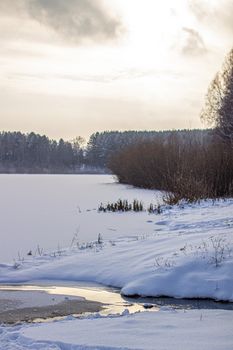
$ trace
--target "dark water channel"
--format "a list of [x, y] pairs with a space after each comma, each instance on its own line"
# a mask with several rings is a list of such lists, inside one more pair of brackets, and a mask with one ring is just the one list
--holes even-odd
[[[101, 315], [120, 314], [125, 311], [131, 313], [146, 311], [158, 311], [162, 308], [166, 307], [168, 308], [189, 310], [192, 309], [212, 309], [233, 310], [233, 303], [225, 302], [219, 302], [207, 299], [177, 299], [165, 297], [126, 297], [121, 295], [119, 289], [112, 288], [101, 285], [89, 283], [73, 283], [61, 281], [62, 282], [43, 282], [45, 281], [33, 284], [17, 285], [18, 284], [10, 285], [0, 285], [0, 291], [17, 291], [21, 293], [24, 292], [44, 292], [50, 295], [64, 296], [67, 300], [70, 297], [81, 297], [92, 302], [95, 302], [103, 304], [103, 308], [100, 312]], [[37, 321], [41, 319], [39, 313]]]

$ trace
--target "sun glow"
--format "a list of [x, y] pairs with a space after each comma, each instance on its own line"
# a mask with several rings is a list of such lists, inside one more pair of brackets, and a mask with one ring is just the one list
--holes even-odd
[[124, 21], [127, 25], [127, 39], [124, 52], [125, 56], [125, 59], [133, 65], [137, 64], [141, 67], [145, 67], [149, 68], [156, 67], [166, 67], [168, 60], [169, 62], [168, 52], [178, 39], [180, 30], [191, 20], [187, 10], [186, 1], [182, 0], [171, 0], [161, 1], [147, 0], [143, 1], [139, 0], [115, 0], [115, 2], [118, 6], [121, 9]]

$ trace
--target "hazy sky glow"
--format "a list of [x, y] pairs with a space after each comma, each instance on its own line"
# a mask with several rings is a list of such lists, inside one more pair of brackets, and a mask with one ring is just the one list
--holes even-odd
[[69, 140], [77, 135], [87, 137], [94, 131], [120, 129], [153, 129], [192, 128], [201, 126], [199, 118], [200, 111], [209, 83], [221, 65], [225, 55], [232, 48], [233, 23], [232, 19], [233, 7], [232, 0], [62, 0], [0, 0], [0, 101], [1, 105], [0, 130], [20, 130], [24, 132], [34, 131], [55, 138], [62, 137]]

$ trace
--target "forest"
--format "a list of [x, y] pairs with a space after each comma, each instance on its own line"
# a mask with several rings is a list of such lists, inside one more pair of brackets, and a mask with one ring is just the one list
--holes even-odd
[[83, 163], [83, 151], [76, 142], [65, 142], [62, 138], [59, 141], [51, 140], [45, 135], [41, 136], [33, 132], [26, 134], [19, 132], [0, 132], [0, 172], [3, 173], [70, 173], [78, 171]]
[[114, 155], [130, 146], [144, 142], [164, 140], [170, 139], [172, 135], [176, 135], [182, 139], [184, 143], [191, 139], [203, 140], [208, 133], [207, 130], [180, 130], [176, 131], [111, 131], [97, 132], [91, 135], [88, 142], [84, 147], [82, 137], [77, 137], [73, 140], [68, 142], [61, 139], [58, 141], [50, 139], [46, 136], [37, 134], [33, 132], [26, 134], [19, 132], [0, 132], [0, 172], [3, 173], [108, 173], [112, 171], [109, 169], [110, 161]]

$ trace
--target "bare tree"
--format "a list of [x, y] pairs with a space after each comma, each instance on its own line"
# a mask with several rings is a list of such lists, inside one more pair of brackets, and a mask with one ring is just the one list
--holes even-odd
[[205, 105], [202, 111], [201, 116], [202, 120], [215, 127], [215, 131], [218, 136], [225, 142], [229, 143], [233, 145], [233, 50], [232, 48], [226, 57], [222, 69], [217, 73], [215, 77], [211, 83], [207, 93]]

